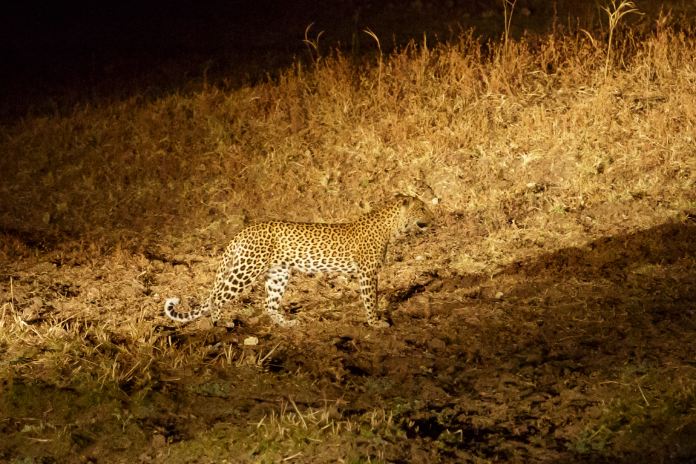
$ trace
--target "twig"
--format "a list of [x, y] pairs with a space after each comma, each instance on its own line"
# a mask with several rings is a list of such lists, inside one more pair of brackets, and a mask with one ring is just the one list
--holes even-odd
[[640, 392], [642, 397], [646, 404], [646, 406], [650, 406], [650, 404], [647, 399], [642, 389], [642, 388], [638, 382], [636, 382], [636, 384]]
[[307, 429], [307, 425], [305, 420], [303, 416], [299, 410], [296, 404], [292, 398], [289, 398], [289, 400], [299, 417], [303, 424], [303, 426], [306, 430]]

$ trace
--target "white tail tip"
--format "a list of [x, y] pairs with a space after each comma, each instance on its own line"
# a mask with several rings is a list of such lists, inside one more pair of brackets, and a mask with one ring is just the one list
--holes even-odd
[[171, 297], [173, 298], [168, 298], [165, 300], [164, 307], [165, 312], [169, 313], [169, 312], [172, 308], [180, 303], [180, 299], [177, 297]]

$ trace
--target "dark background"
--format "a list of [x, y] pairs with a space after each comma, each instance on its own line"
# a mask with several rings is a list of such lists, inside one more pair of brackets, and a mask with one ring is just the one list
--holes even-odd
[[[308, 47], [303, 43], [304, 29], [313, 22], [309, 37], [315, 37], [322, 30], [320, 44], [324, 53], [336, 48], [355, 56], [376, 51], [375, 42], [361, 31], [369, 27], [379, 36], [383, 52], [413, 40], [420, 42], [427, 36], [428, 43], [455, 38], [463, 31], [472, 28], [484, 39], [500, 36], [503, 24], [503, 0], [448, 0], [444, 1], [410, 0], [376, 1], [362, 0], [290, 1], [268, 0], [183, 0], [146, 2], [129, 0], [118, 2], [81, 1], [52, 2], [15, 1], [5, 6], [0, 32], [3, 61], [0, 72], [2, 119], [14, 118], [27, 112], [53, 112], [72, 103], [115, 97], [156, 94], [199, 84], [202, 80], [234, 86], [263, 78], [296, 59], [309, 59]], [[518, 36], [526, 31], [542, 31], [554, 27], [572, 27], [580, 23], [587, 29], [599, 25], [600, 10], [594, 0], [558, 1], [518, 0], [511, 32]], [[664, 2], [638, 2], [642, 10], [657, 10]]]

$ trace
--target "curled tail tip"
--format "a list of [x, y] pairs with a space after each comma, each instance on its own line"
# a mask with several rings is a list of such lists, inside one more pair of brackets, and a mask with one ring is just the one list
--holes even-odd
[[165, 299], [164, 308], [164, 312], [167, 317], [176, 321], [183, 322], [189, 322], [199, 317], [203, 314], [210, 312], [206, 307], [197, 306], [187, 312], [178, 312], [174, 307], [180, 303], [180, 298], [175, 297]]
[[170, 315], [171, 311], [174, 307], [180, 303], [180, 299], [177, 297], [173, 297], [171, 298], [167, 298], [165, 301], [164, 306], [164, 310], [167, 315]]

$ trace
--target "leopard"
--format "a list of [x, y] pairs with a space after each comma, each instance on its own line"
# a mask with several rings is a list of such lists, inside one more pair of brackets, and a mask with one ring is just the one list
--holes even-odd
[[[384, 263], [388, 244], [397, 238], [425, 231], [433, 223], [433, 215], [424, 202], [417, 197], [399, 194], [392, 201], [361, 216], [352, 222], [326, 223], [311, 223], [276, 221], [259, 222], [245, 227], [234, 236], [225, 248], [209, 296], [202, 304], [192, 305], [189, 311], [178, 311], [174, 308], [180, 303], [179, 297], [167, 298], [164, 305], [164, 314], [173, 320], [185, 324], [208, 314], [214, 327], [219, 324], [222, 307], [252, 285], [265, 272], [265, 312], [276, 325], [289, 327], [298, 323], [296, 319], [287, 319], [279, 307], [292, 272], [310, 273], [339, 272], [358, 277], [360, 291], [368, 325], [374, 328], [388, 328], [390, 323], [377, 317], [378, 293], [378, 272]], [[234, 328], [234, 323], [230, 322], [225, 326]]]

